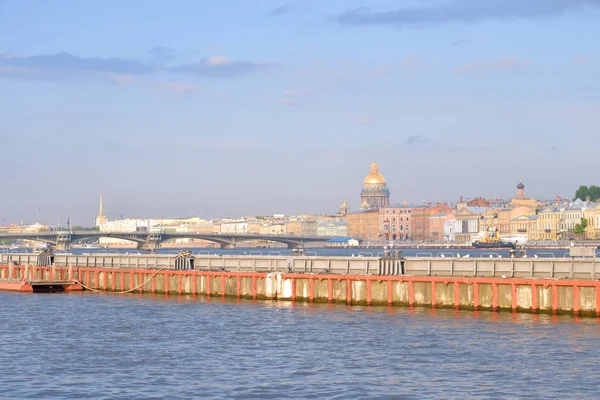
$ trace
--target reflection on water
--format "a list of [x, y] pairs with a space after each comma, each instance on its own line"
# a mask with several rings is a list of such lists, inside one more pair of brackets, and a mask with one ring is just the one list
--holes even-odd
[[300, 398], [525, 398], [595, 398], [600, 391], [600, 329], [597, 320], [558, 316], [443, 310], [417, 308], [353, 307], [342, 305], [237, 300], [183, 296], [86, 294], [35, 295], [0, 293], [0, 363], [5, 367], [0, 375], [1, 397], [84, 398]]

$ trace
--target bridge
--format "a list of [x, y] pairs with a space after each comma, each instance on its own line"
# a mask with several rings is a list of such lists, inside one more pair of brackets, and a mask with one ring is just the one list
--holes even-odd
[[247, 241], [266, 241], [284, 243], [290, 248], [302, 248], [308, 243], [323, 243], [333, 238], [329, 237], [290, 235], [239, 234], [212, 234], [190, 233], [142, 232], [108, 232], [86, 231], [53, 231], [51, 232], [17, 233], [0, 233], [0, 240], [28, 240], [46, 243], [50, 247], [57, 250], [69, 250], [72, 242], [85, 242], [94, 241], [101, 238], [112, 238], [130, 241], [136, 243], [138, 249], [149, 250], [158, 250], [162, 242], [178, 239], [199, 239], [216, 243], [225, 249], [233, 249], [240, 243]]

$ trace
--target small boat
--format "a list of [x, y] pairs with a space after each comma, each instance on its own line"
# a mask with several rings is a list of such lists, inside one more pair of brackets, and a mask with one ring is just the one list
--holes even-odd
[[491, 228], [490, 230], [486, 231], [484, 236], [480, 239], [473, 242], [472, 245], [475, 248], [481, 248], [485, 249], [496, 248], [506, 248], [515, 249], [516, 247], [515, 243], [513, 242], [502, 241], [499, 237], [497, 229]]
[[488, 249], [493, 248], [504, 248], [515, 249], [516, 247], [515, 243], [511, 242], [499, 241], [490, 241], [488, 242], [476, 241], [472, 243], [473, 247], [478, 248]]

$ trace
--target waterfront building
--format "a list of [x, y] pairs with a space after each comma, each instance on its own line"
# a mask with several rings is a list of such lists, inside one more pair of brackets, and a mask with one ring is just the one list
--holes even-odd
[[18, 224], [11, 224], [3, 226], [0, 226], [0, 232], [7, 233], [29, 233], [46, 231], [50, 230], [48, 226], [37, 222], [31, 225], [21, 222]]
[[479, 223], [479, 228], [480, 232], [485, 232], [496, 231], [500, 232], [499, 225], [499, 219], [498, 215], [501, 210], [497, 208], [488, 208], [480, 218]]
[[445, 223], [448, 219], [451, 214], [450, 212], [444, 212], [440, 213], [437, 213], [429, 216], [429, 240], [433, 242], [440, 242], [444, 241], [444, 227]]
[[456, 243], [465, 243], [470, 244], [473, 240], [473, 236], [476, 236], [480, 232], [479, 227], [479, 222], [480, 218], [486, 211], [480, 207], [471, 207], [467, 206], [458, 210], [453, 214], [452, 218], [457, 221], [455, 227], [454, 236]]
[[584, 202], [580, 199], [577, 199], [569, 204], [565, 209], [563, 218], [559, 227], [561, 232], [563, 233], [563, 239], [568, 238], [575, 237], [576, 235], [574, 231], [576, 225], [580, 224], [582, 219], [586, 218], [586, 211], [589, 209], [595, 209], [596, 204], [590, 201], [589, 196]]
[[368, 209], [376, 209], [389, 206], [389, 201], [390, 193], [384, 176], [380, 173], [378, 164], [374, 162], [371, 164], [369, 173], [365, 178], [363, 184], [363, 188], [361, 192], [361, 209], [365, 210]]
[[379, 231], [381, 239], [390, 240], [410, 240], [410, 228], [412, 212], [415, 206], [406, 205], [406, 201], [403, 205], [395, 205], [384, 207], [379, 209]]
[[363, 210], [347, 213], [348, 236], [355, 238], [370, 239], [375, 239], [379, 238], [379, 209], [369, 209], [367, 210]]
[[446, 221], [444, 221], [443, 232], [443, 241], [452, 242], [456, 242], [456, 236], [454, 235], [462, 230], [462, 221], [458, 220], [454, 218], [453, 214], [448, 216]]
[[528, 240], [536, 240], [538, 228], [537, 227], [538, 215], [533, 214], [531, 215], [527, 214], [523, 214], [510, 219], [510, 234], [514, 236], [515, 235], [522, 235], [526, 236]]
[[560, 233], [560, 221], [564, 210], [564, 206], [547, 206], [538, 212], [538, 229], [537, 240], [557, 240]]
[[308, 236], [317, 236], [317, 220], [299, 220], [293, 219], [295, 220], [289, 220], [286, 224], [286, 230], [287, 234], [299, 235]]
[[325, 220], [317, 223], [317, 236], [332, 237], [344, 237], [348, 236], [348, 227], [345, 221], [337, 221]]
[[498, 215], [498, 230], [499, 234], [511, 234], [511, 221], [512, 219], [522, 215], [531, 215], [536, 213], [536, 209], [526, 206], [519, 206], [515, 207], [509, 207], [501, 209], [497, 211]]
[[250, 230], [250, 224], [256, 224], [260, 225], [258, 221], [253, 219], [252, 220], [248, 219], [237, 219], [235, 220], [221, 220], [219, 233], [224, 234], [247, 234], [251, 233]]
[[[418, 207], [414, 208], [412, 212], [410, 225], [411, 237], [412, 241], [431, 241], [435, 239], [430, 236], [430, 216], [440, 214], [449, 214], [453, 211], [451, 207], [445, 204], [440, 203], [433, 206]], [[438, 227], [436, 226], [437, 231], [435, 237], [443, 239], [443, 223]]]
[[588, 225], [586, 231], [586, 238], [595, 240], [600, 239], [600, 202], [597, 202], [594, 207], [591, 207], [585, 210], [585, 218], [587, 219]]
[[263, 223], [260, 227], [259, 233], [262, 235], [283, 235], [287, 233], [286, 229], [286, 225], [285, 222], [281, 221], [282, 222], [272, 222], [264, 224]]

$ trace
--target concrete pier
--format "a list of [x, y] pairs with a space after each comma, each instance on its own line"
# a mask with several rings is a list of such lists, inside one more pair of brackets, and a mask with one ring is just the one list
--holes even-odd
[[[78, 268], [54, 267], [31, 268], [27, 272], [32, 279], [53, 281], [67, 279], [72, 276], [86, 288], [102, 291], [182, 295], [227, 296], [252, 299], [267, 299], [288, 301], [327, 302], [364, 305], [405, 306], [417, 306], [474, 310], [501, 310], [517, 312], [560, 314], [600, 317], [600, 281], [573, 279], [509, 278], [405, 276], [345, 275], [305, 273], [201, 271], [187, 270], [180, 271], [170, 270], [99, 268], [77, 267]], [[16, 265], [11, 272], [14, 280], [26, 275], [26, 267]], [[0, 279], [9, 275], [9, 266], [0, 266]]]

